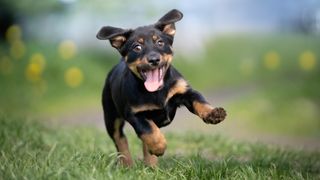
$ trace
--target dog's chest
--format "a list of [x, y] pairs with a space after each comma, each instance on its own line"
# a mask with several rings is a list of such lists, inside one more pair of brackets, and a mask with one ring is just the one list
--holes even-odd
[[166, 94], [164, 93], [160, 94], [160, 93], [158, 94], [154, 94], [150, 95], [142, 94], [138, 95], [130, 100], [130, 108], [131, 110], [134, 114], [147, 111], [162, 110], [166, 109], [166, 100], [165, 102]]
[[178, 79], [171, 85], [167, 87], [165, 87], [161, 90], [156, 92], [157, 93], [148, 93], [141, 91], [135, 91], [134, 95], [129, 98], [130, 109], [134, 114], [146, 111], [151, 111], [160, 110], [165, 111], [169, 108], [170, 109], [169, 101], [176, 95], [178, 94], [182, 94], [187, 91], [187, 84], [185, 80], [183, 79]]

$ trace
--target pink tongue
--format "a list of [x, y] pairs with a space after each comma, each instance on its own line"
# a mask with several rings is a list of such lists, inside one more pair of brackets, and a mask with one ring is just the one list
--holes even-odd
[[158, 67], [157, 69], [151, 70], [146, 72], [146, 81], [144, 83], [145, 88], [150, 92], [153, 92], [158, 90], [163, 83], [163, 79], [159, 80], [159, 72], [160, 74]]

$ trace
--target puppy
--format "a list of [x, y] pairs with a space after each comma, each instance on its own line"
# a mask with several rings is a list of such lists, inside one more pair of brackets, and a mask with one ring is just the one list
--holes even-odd
[[183, 15], [180, 11], [173, 9], [166, 14], [154, 24], [146, 26], [142, 26], [135, 29], [125, 29], [108, 26], [102, 27], [97, 34], [97, 38], [101, 40], [109, 40], [112, 46], [118, 50], [121, 55], [121, 60], [109, 73], [106, 79], [102, 97], [102, 102], [104, 113], [105, 124], [108, 133], [114, 142], [118, 152], [121, 154], [120, 159], [120, 163], [126, 166], [131, 166], [133, 162], [128, 147], [128, 143], [123, 128], [126, 120], [133, 127], [138, 137], [142, 140], [143, 146], [144, 162], [151, 167], [157, 165], [157, 157], [164, 154], [166, 147], [166, 140], [159, 128], [170, 124], [174, 118], [177, 108], [182, 105], [186, 106], [189, 111], [199, 116], [205, 123], [212, 124], [216, 124], [224, 120], [226, 116], [226, 112], [222, 107], [215, 108], [210, 105], [200, 93], [192, 89], [191, 87], [178, 71], [171, 65], [173, 57], [173, 51], [172, 46], [176, 30], [175, 23], [182, 19]]

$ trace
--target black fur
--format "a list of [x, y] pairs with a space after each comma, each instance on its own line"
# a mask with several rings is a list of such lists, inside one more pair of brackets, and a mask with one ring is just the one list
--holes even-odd
[[[139, 137], [143, 135], [152, 133], [152, 129], [149, 122], [153, 121], [159, 128], [170, 124], [174, 118], [177, 108], [182, 105], [187, 107], [189, 111], [194, 113], [200, 116], [202, 109], [194, 107], [194, 101], [204, 105], [209, 105], [201, 94], [191, 88], [187, 83], [179, 72], [170, 64], [173, 53], [172, 48], [175, 30], [174, 23], [182, 19], [183, 15], [179, 10], [172, 10], [165, 15], [155, 24], [134, 29], [124, 29], [107, 26], [103, 27], [97, 34], [97, 39], [110, 40], [111, 45], [117, 49], [122, 56], [120, 61], [108, 74], [103, 91], [102, 102], [107, 130], [111, 138], [115, 141], [115, 133], [118, 132], [120, 137], [125, 137], [122, 130], [125, 121], [129, 122]], [[147, 90], [144, 84], [146, 78], [143, 72], [164, 66], [166, 70], [163, 79], [163, 84], [158, 90], [151, 92]], [[217, 123], [223, 120], [226, 115], [224, 110], [220, 108], [222, 114], [217, 113], [217, 108], [208, 109], [202, 111], [214, 112], [218, 116], [210, 115], [213, 117], [201, 117], [209, 119], [209, 123]], [[134, 112], [132, 107], [142, 107], [147, 109]], [[148, 110], [149, 104], [158, 108]], [[120, 124], [115, 125], [116, 119], [120, 119]], [[118, 144], [116, 143], [117, 149], [119, 150]]]

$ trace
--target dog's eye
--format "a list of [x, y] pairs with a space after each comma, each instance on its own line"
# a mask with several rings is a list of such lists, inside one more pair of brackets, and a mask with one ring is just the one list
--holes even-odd
[[157, 44], [159, 47], [163, 47], [164, 46], [164, 42], [162, 40], [158, 40], [157, 43]]
[[141, 52], [142, 48], [142, 46], [140, 45], [135, 45], [133, 49], [135, 52]]

